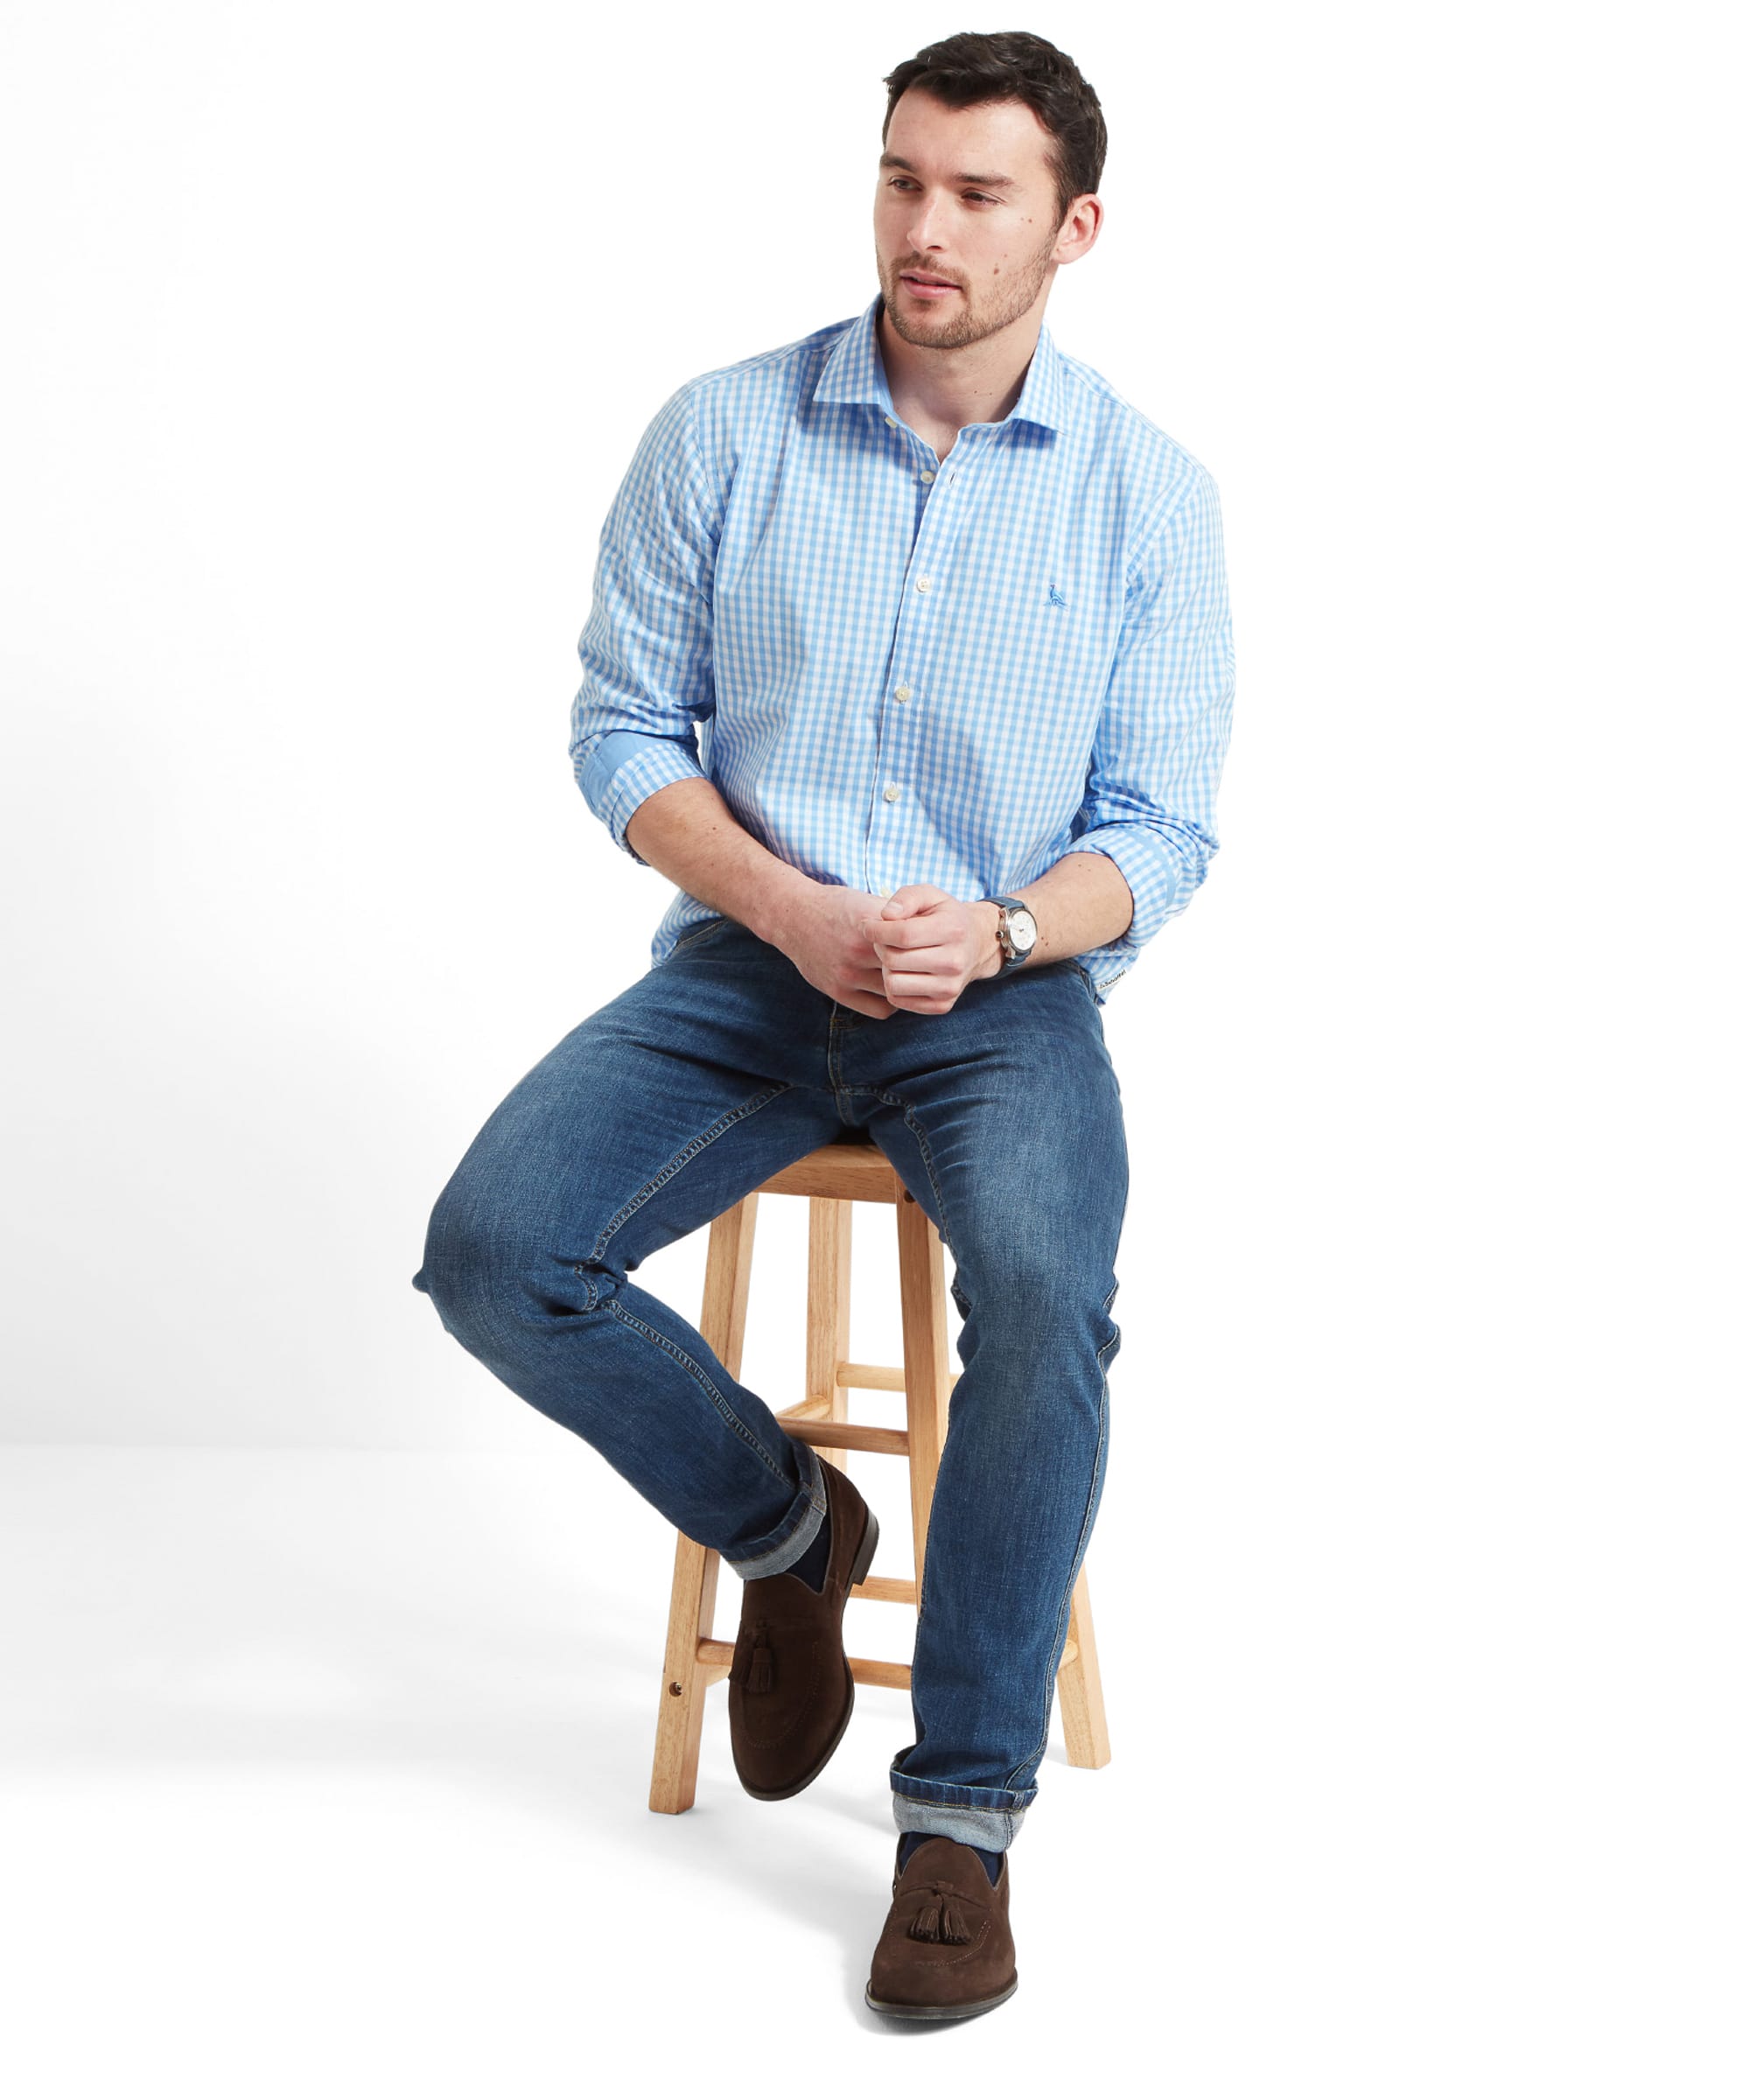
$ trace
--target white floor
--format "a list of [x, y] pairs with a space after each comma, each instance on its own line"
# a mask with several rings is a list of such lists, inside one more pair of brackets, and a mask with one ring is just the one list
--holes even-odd
[[[722, 1691], [713, 1692], [696, 1808], [670, 1819], [645, 1808], [670, 1543], [658, 1519], [623, 1522], [627, 1489], [552, 1432], [552, 1456], [16, 1449], [0, 1457], [0, 1567], [5, 1615], [0, 2078], [16, 2100], [79, 2096], [553, 2096], [600, 2090], [898, 2093], [911, 2075], [945, 2092], [988, 2076], [1001, 2093], [1377, 2096], [1720, 2091], [1704, 2012], [1726, 1994], [1725, 1944], [1631, 1907], [1669, 1886], [1617, 1817], [1528, 1834], [1506, 1782], [1452, 1712], [1426, 1714], [1423, 1739], [1453, 1746], [1439, 1768], [1398, 1768], [1410, 1731], [1373, 1733], [1391, 1695], [1280, 1676], [1275, 1656], [1208, 1670], [1189, 1642], [1158, 1690], [1153, 1597], [1110, 1582], [1101, 1617], [1116, 1758], [1099, 1774], [1070, 1770], [1056, 1732], [1036, 1808], [1012, 1856], [1021, 1988], [1004, 2008], [958, 2027], [896, 2029], [862, 2006], [867, 1957], [884, 1915], [895, 1844], [884, 1773], [909, 1735], [905, 1696], [864, 1690], [848, 1739], [822, 1781], [790, 1803], [755, 1803], [732, 1781]], [[903, 1653], [902, 1613], [861, 1603], [849, 1614], [859, 1652]], [[588, 1548], [604, 1509], [620, 1566], [599, 1570]], [[721, 1625], [735, 1623], [737, 1585], [723, 1577]]]

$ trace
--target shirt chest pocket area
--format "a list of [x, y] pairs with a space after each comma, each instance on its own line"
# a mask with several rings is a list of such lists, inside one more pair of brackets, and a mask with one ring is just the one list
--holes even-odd
[[1016, 584], [1007, 578], [994, 595], [986, 618], [971, 622], [976, 633], [971, 653], [994, 672], [992, 682], [998, 692], [1039, 704], [1063, 717], [1083, 706], [1099, 707], [1105, 695], [1117, 641], [1117, 619], [1079, 578], [1063, 573]]

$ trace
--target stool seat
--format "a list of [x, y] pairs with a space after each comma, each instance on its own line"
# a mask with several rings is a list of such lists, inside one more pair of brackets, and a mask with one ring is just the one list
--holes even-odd
[[[942, 1245], [936, 1228], [866, 1129], [843, 1128], [840, 1135], [770, 1177], [711, 1222], [699, 1331], [735, 1380], [740, 1376], [758, 1202], [764, 1194], [802, 1196], [810, 1203], [805, 1396], [776, 1412], [787, 1433], [819, 1449], [890, 1453], [907, 1459], [914, 1540], [914, 1577], [872, 1576], [852, 1588], [850, 1597], [917, 1606], [922, 1593], [927, 1534], [953, 1386]], [[694, 1804], [705, 1692], [729, 1672], [735, 1644], [713, 1634], [720, 1555], [678, 1534], [649, 1804], [655, 1812], [680, 1813]], [[864, 1201], [894, 1207], [905, 1360], [900, 1368], [855, 1362], [849, 1355], [853, 1206]], [[1073, 1766], [1099, 1769], [1110, 1757], [1086, 1570], [1080, 1570], [1056, 1683], [1068, 1760]], [[848, 1395], [853, 1389], [904, 1393], [906, 1426], [900, 1430], [851, 1423]], [[854, 1684], [909, 1690], [912, 1665], [850, 1656]]]

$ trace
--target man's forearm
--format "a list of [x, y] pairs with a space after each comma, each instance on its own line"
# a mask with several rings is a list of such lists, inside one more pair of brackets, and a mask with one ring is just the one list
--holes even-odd
[[[626, 832], [639, 856], [682, 889], [778, 947], [786, 916], [795, 900], [814, 886], [812, 879], [771, 853], [740, 824], [712, 782], [693, 779], [669, 783], [646, 798], [631, 817]], [[1010, 893], [1033, 908], [1040, 934], [1030, 967], [1075, 956], [1117, 940], [1130, 927], [1134, 900], [1120, 867], [1103, 853], [1068, 853], [1032, 883]], [[997, 906], [980, 900], [972, 906], [984, 931], [981, 974], [993, 974], [998, 959]]]
[[[1032, 907], [1037, 922], [1038, 940], [1026, 969], [1088, 952], [1118, 939], [1129, 928], [1134, 907], [1131, 892], [1119, 866], [1106, 854], [1088, 850], [1066, 854], [1034, 882], [1007, 893]], [[984, 974], [993, 974], [999, 955], [997, 939], [998, 906], [984, 900], [975, 908], [985, 928]]]
[[668, 783], [651, 794], [635, 809], [625, 831], [638, 855], [692, 897], [751, 929], [759, 938], [778, 946], [777, 929], [791, 900], [813, 886], [810, 878], [767, 850], [740, 824], [712, 781], [692, 779]]

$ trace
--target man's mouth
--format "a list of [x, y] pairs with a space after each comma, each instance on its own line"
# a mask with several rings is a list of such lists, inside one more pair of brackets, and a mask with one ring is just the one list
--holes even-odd
[[936, 297], [960, 288], [950, 282], [913, 273], [903, 272], [901, 276], [902, 281], [916, 292], [923, 296]]

